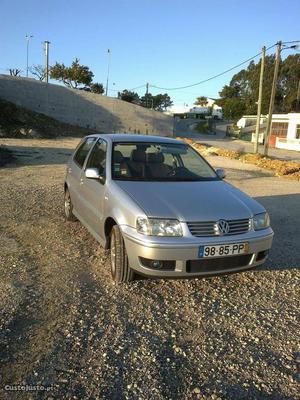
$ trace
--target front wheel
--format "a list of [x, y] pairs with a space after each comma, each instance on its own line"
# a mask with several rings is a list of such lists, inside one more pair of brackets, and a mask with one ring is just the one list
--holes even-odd
[[65, 189], [64, 200], [64, 207], [65, 217], [67, 221], [75, 221], [77, 220], [74, 214], [73, 213], [73, 206], [68, 188]]
[[113, 280], [117, 283], [124, 283], [132, 281], [134, 277], [134, 274], [128, 263], [128, 259], [124, 242], [120, 228], [116, 225], [114, 225], [111, 232], [110, 243], [110, 253], [111, 269], [111, 273]]

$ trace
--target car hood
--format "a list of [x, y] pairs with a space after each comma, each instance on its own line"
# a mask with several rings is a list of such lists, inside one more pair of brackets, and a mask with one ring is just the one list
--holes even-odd
[[177, 219], [181, 221], [195, 221], [204, 220], [208, 221], [222, 219], [238, 219], [249, 218], [257, 213], [266, 211], [261, 205], [244, 193], [224, 181], [179, 182], [148, 182], [118, 181], [117, 184], [122, 189], [142, 208], [148, 217], [165, 218], [170, 218]]

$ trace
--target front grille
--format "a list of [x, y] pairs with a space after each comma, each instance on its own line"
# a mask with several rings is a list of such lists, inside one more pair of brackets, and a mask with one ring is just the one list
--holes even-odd
[[187, 261], [186, 266], [186, 271], [189, 273], [198, 273], [200, 272], [207, 273], [215, 271], [219, 271], [247, 266], [250, 262], [253, 254], [248, 254], [246, 255], [233, 256], [227, 257], [209, 258], [205, 259], [191, 260]]
[[251, 219], [240, 219], [236, 220], [227, 220], [229, 227], [229, 232], [223, 235], [219, 232], [218, 225], [218, 221], [198, 222], [187, 222], [188, 227], [192, 235], [198, 237], [221, 236], [236, 235], [248, 232], [251, 228]]

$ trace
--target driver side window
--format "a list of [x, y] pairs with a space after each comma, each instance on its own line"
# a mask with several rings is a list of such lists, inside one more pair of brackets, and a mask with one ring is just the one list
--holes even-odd
[[87, 162], [86, 168], [94, 168], [98, 169], [100, 175], [105, 175], [106, 155], [107, 150], [107, 146], [106, 142], [100, 139], [96, 143], [93, 148], [90, 154], [89, 158]]
[[73, 158], [77, 165], [81, 168], [83, 167], [85, 160], [92, 146], [96, 139], [97, 138], [92, 137], [91, 138], [87, 138], [80, 146], [74, 156], [74, 158]]

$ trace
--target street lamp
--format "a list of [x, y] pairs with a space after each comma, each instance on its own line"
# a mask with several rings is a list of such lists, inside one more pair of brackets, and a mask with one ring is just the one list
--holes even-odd
[[27, 45], [26, 60], [26, 76], [28, 79], [28, 74], [29, 68], [28, 64], [29, 54], [29, 42], [32, 37], [33, 39], [33, 35], [30, 35], [26, 34]]
[[109, 77], [110, 69], [111, 55], [111, 51], [112, 50], [108, 49], [108, 66], [107, 75], [106, 90], [106, 96], [108, 95], [108, 91]]
[[45, 82], [48, 83], [49, 79], [49, 46], [50, 42], [46, 40], [47, 41], [44, 41], [45, 59]]

